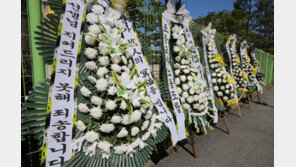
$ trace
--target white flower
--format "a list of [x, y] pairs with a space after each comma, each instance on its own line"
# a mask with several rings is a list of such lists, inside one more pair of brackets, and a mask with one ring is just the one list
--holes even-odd
[[98, 15], [100, 15], [104, 13], [104, 8], [100, 5], [93, 5], [92, 8], [92, 12], [93, 12]]
[[88, 78], [89, 82], [93, 83], [93, 84], [97, 82], [95, 81], [97, 81], [95, 77], [90, 76], [86, 77]]
[[141, 119], [141, 115], [142, 115], [140, 111], [138, 110], [137, 110], [133, 112], [132, 117], [132, 121], [136, 123], [137, 122]]
[[127, 60], [125, 56], [121, 56], [121, 58], [122, 62], [126, 65], [127, 64]]
[[212, 76], [215, 77], [216, 75], [216, 73], [212, 73]]
[[184, 91], [182, 94], [182, 97], [187, 98], [188, 98], [189, 95], [188, 92]]
[[186, 84], [183, 84], [182, 87], [183, 90], [187, 91], [189, 88], [190, 87]]
[[219, 87], [218, 86], [214, 86], [214, 91], [218, 91], [219, 89]]
[[86, 148], [85, 153], [86, 151], [85, 155], [89, 155], [90, 157], [94, 156], [96, 151], [96, 147], [97, 143], [93, 143], [92, 145]]
[[139, 129], [138, 127], [133, 127], [131, 130], [131, 135], [134, 136], [138, 134], [140, 130]]
[[109, 65], [110, 60], [109, 59], [107, 56], [102, 56], [104, 57], [100, 57], [98, 60], [99, 62], [102, 66], [106, 66]]
[[110, 121], [115, 124], [117, 124], [121, 122], [122, 120], [121, 116], [116, 115], [112, 116], [112, 117]]
[[184, 103], [185, 102], [185, 98], [184, 97], [180, 97], [181, 103]]
[[97, 71], [97, 73], [96, 73], [99, 77], [103, 77], [107, 72], [108, 74], [108, 69], [105, 67], [100, 67]]
[[102, 78], [101, 78], [99, 79], [98, 79], [96, 83], [96, 87], [98, 91], [105, 91], [106, 90], [108, 85], [108, 81], [106, 79]]
[[184, 82], [186, 81], [186, 76], [182, 75], [181, 77], [181, 81]]
[[222, 80], [220, 78], [216, 81], [219, 83], [221, 83]]
[[86, 140], [91, 143], [95, 142], [98, 138], [99, 140], [99, 134], [93, 131], [88, 131], [85, 135], [85, 140]]
[[230, 93], [229, 90], [226, 90], [225, 93], [228, 94]]
[[127, 136], [128, 134], [128, 132], [124, 126], [117, 135], [118, 138], [122, 138]]
[[122, 120], [122, 124], [127, 125], [131, 124], [133, 122], [132, 119], [131, 115], [129, 114], [125, 114], [124, 116], [123, 114]]
[[182, 27], [175, 25], [172, 29], [173, 33], [172, 34], [174, 39], [179, 39], [183, 37], [184, 31]]
[[115, 146], [114, 149], [114, 153], [117, 154], [122, 154], [126, 152], [127, 151], [127, 147], [126, 144], [122, 144], [119, 146]]
[[223, 93], [219, 91], [220, 92], [217, 92], [218, 97], [219, 96], [223, 96]]
[[85, 113], [89, 112], [89, 109], [86, 104], [82, 103], [81, 102], [78, 106], [79, 111], [83, 113]]
[[97, 68], [97, 66], [95, 62], [94, 61], [90, 61], [86, 63], [85, 64], [86, 68], [90, 70], [96, 70]]
[[142, 137], [141, 139], [142, 141], [146, 141], [149, 137], [150, 136], [150, 132], [146, 132]]
[[178, 68], [176, 71], [175, 69], [175, 74], [178, 75], [179, 75], [180, 71]]
[[228, 99], [228, 97], [224, 96], [223, 99], [225, 101], [229, 100]]
[[142, 125], [141, 130], [143, 131], [148, 128], [149, 124], [149, 120], [148, 120], [144, 121], [144, 123]]
[[88, 97], [90, 96], [91, 92], [89, 89], [84, 86], [80, 88], [80, 91], [83, 96]]
[[78, 130], [83, 131], [84, 131], [86, 127], [84, 123], [80, 120], [78, 120], [75, 124]]
[[216, 79], [212, 79], [212, 83], [216, 83]]
[[193, 79], [193, 77], [191, 75], [187, 77], [188, 81], [192, 81]]
[[180, 80], [181, 79], [177, 78], [176, 77], [175, 82], [178, 86], [180, 84]]
[[90, 114], [93, 118], [98, 119], [100, 119], [102, 115], [102, 111], [100, 107], [95, 107], [90, 110]]
[[89, 47], [85, 49], [85, 55], [88, 57], [86, 58], [93, 59], [97, 56], [95, 55], [98, 55], [98, 51], [95, 49]]
[[112, 100], [107, 100], [106, 103], [106, 109], [109, 110], [114, 110], [117, 106], [116, 102]]
[[121, 62], [121, 57], [119, 56], [113, 56], [111, 59], [111, 61], [115, 64], [117, 64]]
[[88, 29], [89, 32], [96, 35], [100, 33], [101, 31], [101, 30], [100, 26], [96, 24], [93, 24], [89, 26]]
[[97, 40], [93, 37], [96, 37], [96, 35], [92, 33], [89, 33], [85, 35], [85, 42], [90, 45], [94, 45], [96, 41]]
[[194, 109], [198, 109], [199, 108], [199, 104], [197, 103], [196, 102], [193, 106]]
[[176, 63], [174, 64], [174, 68], [177, 68], [175, 69], [180, 68], [180, 64]]
[[90, 23], [91, 24], [99, 23], [98, 22], [98, 16], [94, 13], [91, 12], [87, 14], [86, 17], [86, 21]]
[[109, 86], [108, 93], [110, 95], [115, 95], [117, 92], [117, 88], [115, 86], [111, 86], [110, 88]]
[[189, 92], [192, 96], [195, 92], [193, 88], [192, 87], [189, 91]]
[[148, 110], [145, 116], [145, 119], [150, 119], [152, 115], [152, 110]]
[[198, 101], [199, 99], [198, 95], [194, 95], [194, 97], [193, 95], [194, 101]]
[[187, 110], [191, 109], [190, 108], [190, 105], [186, 103], [182, 105], [184, 106], [183, 107]]
[[109, 159], [110, 155], [110, 148], [112, 145], [107, 141], [99, 141], [97, 145], [100, 150], [101, 148], [102, 158], [106, 158]]
[[112, 63], [111, 68], [114, 72], [118, 72], [117, 73], [121, 71], [121, 67], [117, 64], [113, 64]]
[[96, 96], [92, 96], [91, 98], [91, 102], [96, 105], [99, 106], [101, 106], [102, 102], [102, 99], [100, 97]]
[[127, 105], [125, 101], [123, 100], [122, 99], [120, 106], [121, 109], [126, 110], [127, 109]]
[[190, 103], [192, 103], [194, 99], [193, 98], [192, 96], [191, 96], [187, 98], [187, 102]]
[[77, 139], [74, 139], [74, 140], [72, 144], [74, 148], [74, 150], [82, 151], [81, 150], [82, 146], [84, 139], [85, 141], [85, 136], [83, 136]]
[[109, 133], [113, 131], [115, 128], [116, 127], [112, 124], [102, 124], [99, 128], [100, 131], [105, 133]]

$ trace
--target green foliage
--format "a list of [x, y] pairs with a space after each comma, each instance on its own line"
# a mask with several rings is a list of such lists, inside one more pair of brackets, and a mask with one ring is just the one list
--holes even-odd
[[254, 43], [255, 47], [263, 50], [272, 54], [274, 53], [274, 7], [273, 0], [238, 0], [234, 2], [234, 10], [230, 11], [225, 10], [218, 12], [209, 12], [207, 16], [200, 18], [194, 20], [199, 24], [206, 25], [210, 22], [212, 22], [213, 26], [218, 32], [222, 32], [227, 36], [232, 34], [236, 34], [241, 40], [247, 39], [247, 41]]

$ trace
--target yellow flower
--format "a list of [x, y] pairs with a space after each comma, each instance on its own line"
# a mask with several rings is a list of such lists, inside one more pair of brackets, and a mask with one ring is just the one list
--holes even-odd
[[258, 59], [257, 62], [258, 66], [260, 64]]
[[251, 57], [247, 56], [247, 62], [250, 62], [250, 58]]
[[233, 99], [235, 100], [231, 100], [227, 101], [228, 105], [229, 106], [237, 103], [238, 101], [238, 99]]
[[253, 67], [251, 67], [252, 74], [255, 75], [257, 73], [257, 69]]
[[247, 54], [247, 50], [245, 50], [245, 54]]
[[243, 89], [239, 88], [239, 91], [243, 93], [249, 92], [248, 91], [248, 89]]
[[236, 81], [235, 80], [230, 74], [227, 74], [227, 82], [230, 84], [231, 83], [235, 84]]
[[218, 101], [219, 104], [222, 104], [223, 102], [220, 98]]
[[232, 43], [230, 37], [227, 39], [227, 43], [230, 44]]
[[242, 76], [244, 80], [248, 80], [248, 78], [247, 73], [243, 72], [242, 75]]
[[240, 60], [238, 56], [237, 55], [236, 61], [239, 65], [240, 64]]
[[226, 64], [225, 64], [221, 55], [217, 54], [215, 58], [216, 61], [223, 66], [226, 66]]
[[212, 45], [213, 49], [215, 47], [215, 43], [213, 41]]

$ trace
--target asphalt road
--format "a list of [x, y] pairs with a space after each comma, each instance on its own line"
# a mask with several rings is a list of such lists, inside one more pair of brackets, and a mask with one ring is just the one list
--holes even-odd
[[[176, 152], [162, 160], [155, 167], [246, 167], [274, 167], [274, 86], [265, 91], [261, 96], [260, 94], [261, 104], [258, 103], [258, 99], [254, 98], [251, 103], [252, 107], [252, 111], [249, 110], [248, 104], [244, 104], [241, 108], [242, 114], [242, 118], [231, 114], [228, 118], [228, 121], [231, 133], [227, 134], [219, 129], [215, 129], [206, 135], [199, 136], [196, 140], [196, 144], [198, 155], [195, 159], [190, 152], [192, 151], [190, 144], [185, 145], [185, 149], [181, 148]], [[217, 126], [223, 130], [226, 130], [226, 128], [223, 122], [222, 122]], [[237, 110], [233, 113], [237, 114]]]

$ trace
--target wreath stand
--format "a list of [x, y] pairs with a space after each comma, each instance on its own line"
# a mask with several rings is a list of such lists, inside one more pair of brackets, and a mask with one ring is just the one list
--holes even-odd
[[[226, 113], [230, 110], [226, 108], [224, 108], [225, 113], [224, 111], [224, 113], [219, 115], [218, 122], [219, 123], [214, 124], [214, 127], [217, 128], [222, 131], [228, 134], [230, 134], [230, 130], [227, 118], [228, 117], [228, 113]], [[222, 129], [218, 128], [218, 124], [222, 121], [224, 121], [226, 128], [227, 131], [226, 131]]]

